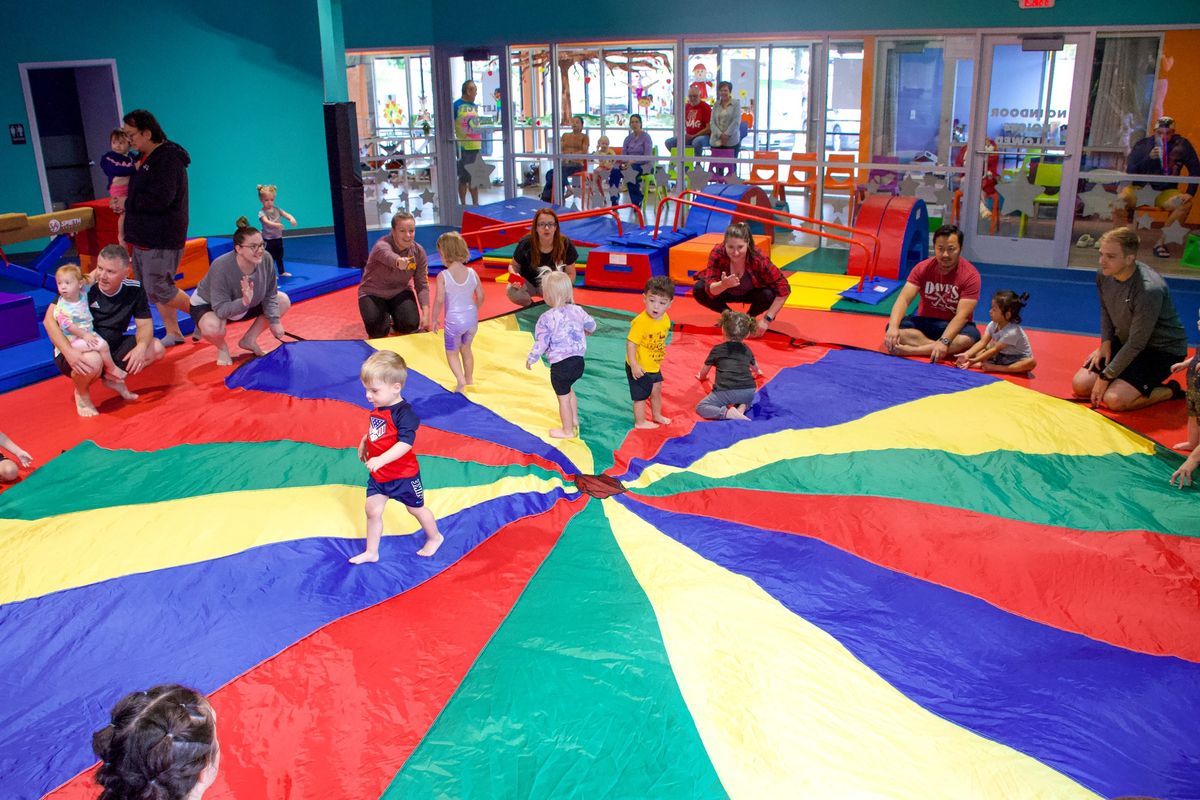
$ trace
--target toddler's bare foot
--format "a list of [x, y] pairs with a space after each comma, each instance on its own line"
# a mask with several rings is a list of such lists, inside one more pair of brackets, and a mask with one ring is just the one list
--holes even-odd
[[745, 421], [749, 421], [749, 419], [739, 407], [732, 407], [727, 410], [726, 419], [731, 419]]
[[549, 435], [553, 438], [563, 439], [574, 438], [574, 431], [561, 428], [557, 428], [548, 430]]
[[435, 536], [427, 536], [427, 540], [425, 545], [421, 549], [417, 551], [417, 556], [430, 557], [434, 555], [440, 547], [444, 541], [444, 537], [440, 533]]
[[244, 337], [237, 342], [239, 347], [253, 354], [255, 357], [260, 357], [266, 354], [257, 343], [257, 337], [253, 338]]
[[672, 420], [660, 414], [654, 417], [654, 421], [662, 425], [667, 425], [671, 424]]
[[216, 361], [217, 366], [231, 366], [233, 362], [230, 354], [226, 346], [219, 349]]
[[1186, 440], [1171, 446], [1171, 449], [1178, 450], [1192, 451], [1197, 447], [1197, 443], [1191, 442]]
[[656, 422], [649, 420], [644, 420], [639, 422], [635, 422], [634, 429], [655, 429], [659, 426]]
[[367, 563], [373, 563], [378, 562], [379, 558], [378, 552], [365, 551], [347, 560], [351, 563], [357, 565]]
[[457, 394], [463, 392], [467, 384], [462, 382], [458, 382], [454, 390]]
[[76, 392], [75, 395], [75, 401], [78, 415], [82, 417], [93, 417], [99, 414], [89, 397]]
[[139, 395], [129, 390], [123, 380], [106, 380], [102, 383], [127, 401], [134, 401], [138, 399]]

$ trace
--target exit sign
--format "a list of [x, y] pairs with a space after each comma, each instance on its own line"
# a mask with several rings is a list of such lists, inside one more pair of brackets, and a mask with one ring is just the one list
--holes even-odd
[[1030, 9], [1049, 8], [1055, 6], [1055, 0], [1018, 0], [1019, 7], [1022, 9]]

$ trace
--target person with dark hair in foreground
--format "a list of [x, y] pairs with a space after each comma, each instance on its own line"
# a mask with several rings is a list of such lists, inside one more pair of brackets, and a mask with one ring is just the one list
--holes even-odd
[[219, 770], [220, 752], [216, 734], [216, 716], [207, 699], [196, 691], [176, 684], [168, 684], [126, 695], [112, 708], [110, 723], [93, 734], [93, 751], [102, 760], [94, 778], [102, 788], [99, 800], [199, 800], [215, 781]]

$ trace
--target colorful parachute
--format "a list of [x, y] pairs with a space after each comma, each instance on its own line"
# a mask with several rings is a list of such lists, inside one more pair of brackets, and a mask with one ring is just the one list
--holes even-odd
[[[676, 420], [658, 432], [632, 435], [622, 361], [629, 313], [600, 308], [579, 393], [582, 439], [549, 441], [557, 412], [544, 368], [523, 369], [539, 307], [482, 323], [476, 346], [478, 382], [464, 397], [448, 392], [440, 336], [289, 345], [243, 367], [189, 419], [162, 415], [131, 451], [79, 444], [0, 497], [0, 714], [0, 783], [5, 797], [92, 797], [90, 735], [125, 691], [177, 680], [209, 693], [218, 711], [223, 770], [211, 797], [972, 797], [1200, 796], [1200, 526], [1194, 494], [1167, 486], [1172, 460], [1151, 442], [1084, 408], [975, 373], [771, 338], [753, 344], [767, 377], [750, 422], [700, 423], [690, 409], [705, 391], [693, 376], [719, 335], [714, 328], [675, 333], [664, 368], [666, 409]], [[415, 558], [417, 523], [390, 507], [380, 564], [353, 568], [344, 560], [360, 547], [364, 471], [353, 452], [366, 418], [357, 368], [375, 346], [399, 350], [411, 365], [406, 393], [425, 423], [417, 442], [428, 499], [448, 540], [433, 560]], [[220, 432], [202, 443], [179, 445], [181, 428], [196, 423]], [[619, 480], [624, 492], [592, 491], [600, 474]]]

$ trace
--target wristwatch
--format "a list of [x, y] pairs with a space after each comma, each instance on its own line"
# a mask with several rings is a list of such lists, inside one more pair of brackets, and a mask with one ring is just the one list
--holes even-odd
[[769, 324], [773, 322], [776, 318], [767, 313], [763, 315], [763, 319]]
[[951, 344], [951, 340], [946, 337], [941, 337], [937, 340], [944, 345], [948, 346]]

